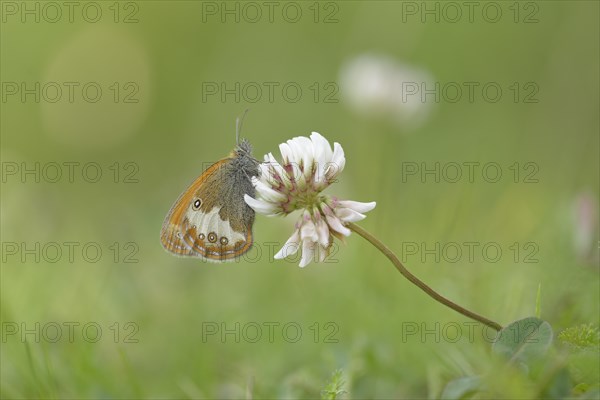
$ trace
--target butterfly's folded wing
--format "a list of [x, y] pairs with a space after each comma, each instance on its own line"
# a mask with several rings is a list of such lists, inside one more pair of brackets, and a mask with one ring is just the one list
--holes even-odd
[[167, 215], [161, 231], [161, 242], [164, 248], [176, 255], [198, 257], [211, 261], [222, 261], [233, 260], [250, 250], [253, 241], [252, 230], [254, 219], [254, 211], [244, 202], [244, 194], [254, 195], [254, 189], [248, 176], [238, 167], [239, 159], [231, 156], [212, 165], [179, 197]]

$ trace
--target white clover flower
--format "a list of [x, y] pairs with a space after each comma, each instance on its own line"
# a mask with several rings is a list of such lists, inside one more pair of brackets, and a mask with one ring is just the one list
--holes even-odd
[[329, 142], [317, 132], [313, 132], [310, 137], [296, 137], [278, 146], [282, 156], [282, 163], [277, 162], [271, 153], [264, 156], [265, 163], [260, 164], [261, 173], [259, 178], [253, 178], [253, 183], [256, 189], [256, 199], [245, 194], [245, 202], [257, 212], [269, 216], [286, 215], [298, 210], [303, 210], [302, 214], [295, 226], [295, 231], [275, 257], [279, 259], [292, 255], [302, 248], [300, 267], [304, 267], [312, 261], [323, 262], [331, 247], [334, 236], [342, 239], [351, 234], [346, 224], [364, 219], [364, 213], [375, 208], [376, 202], [366, 203], [339, 200], [335, 197], [322, 194], [323, 190], [333, 183], [342, 171], [345, 165], [344, 151], [339, 143], [334, 143], [333, 150]]
[[365, 218], [364, 214], [375, 207], [376, 202], [364, 203], [352, 201], [345, 201], [320, 193], [338, 177], [346, 164], [343, 149], [338, 143], [334, 143], [333, 151], [327, 139], [314, 131], [310, 138], [296, 137], [280, 145], [283, 162], [278, 163], [270, 152], [265, 157], [265, 162], [260, 165], [261, 173], [259, 177], [252, 180], [256, 190], [256, 199], [245, 194], [245, 202], [256, 211], [270, 216], [286, 215], [296, 210], [302, 210], [302, 214], [296, 223], [294, 232], [279, 252], [274, 256], [277, 260], [298, 252], [302, 247], [302, 254], [299, 266], [304, 267], [312, 261], [319, 262], [324, 261], [335, 237], [342, 239], [353, 231], [368, 241], [390, 260], [399, 273], [434, 299], [460, 313], [498, 331], [504, 330], [502, 325], [462, 307], [440, 295], [406, 269], [395, 254], [377, 238], [354, 223]]

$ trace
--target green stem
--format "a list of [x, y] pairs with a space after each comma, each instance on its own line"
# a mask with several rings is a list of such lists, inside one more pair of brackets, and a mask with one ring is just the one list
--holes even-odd
[[501, 325], [482, 316], [464, 308], [439, 294], [407, 270], [394, 253], [380, 241], [372, 235], [354, 223], [350, 223], [346, 226], [361, 236], [368, 241], [384, 254], [394, 265], [399, 272], [406, 278], [434, 299], [452, 309], [465, 316], [480, 322], [498, 331], [502, 329]]

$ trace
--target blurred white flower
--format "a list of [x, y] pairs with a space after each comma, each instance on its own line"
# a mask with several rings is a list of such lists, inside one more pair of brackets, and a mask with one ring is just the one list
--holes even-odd
[[334, 143], [333, 150], [329, 142], [317, 132], [313, 132], [310, 137], [296, 137], [278, 146], [282, 156], [282, 163], [277, 162], [271, 153], [264, 156], [265, 163], [260, 164], [261, 173], [259, 178], [252, 178], [256, 189], [256, 199], [246, 195], [245, 202], [257, 212], [270, 216], [285, 215], [297, 210], [303, 210], [302, 214], [295, 226], [295, 231], [275, 257], [279, 259], [292, 255], [302, 248], [300, 267], [308, 265], [311, 261], [322, 262], [329, 252], [334, 236], [341, 239], [350, 235], [350, 231], [345, 225], [350, 222], [355, 222], [365, 218], [364, 213], [374, 209], [376, 202], [364, 203], [352, 201], [342, 201], [332, 196], [321, 194], [323, 190], [333, 183], [342, 171], [345, 165], [344, 151], [339, 143]]
[[364, 114], [390, 117], [397, 123], [405, 127], [412, 128], [417, 127], [424, 122], [430, 111], [433, 95], [424, 95], [424, 90], [430, 90], [434, 88], [434, 80], [430, 73], [424, 70], [400, 63], [386, 56], [365, 54], [357, 57], [344, 64], [341, 68], [339, 82], [342, 99], [347, 102], [358, 112]]

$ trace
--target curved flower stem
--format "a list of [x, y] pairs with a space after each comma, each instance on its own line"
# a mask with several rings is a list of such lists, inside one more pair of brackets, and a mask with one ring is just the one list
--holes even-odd
[[441, 303], [463, 315], [480, 322], [498, 331], [502, 329], [501, 325], [482, 316], [466, 309], [444, 297], [439, 294], [407, 270], [394, 253], [380, 241], [372, 235], [354, 223], [348, 223], [347, 227], [361, 236], [368, 241], [384, 254], [394, 265], [401, 274], [411, 282], [417, 286], [431, 297]]

